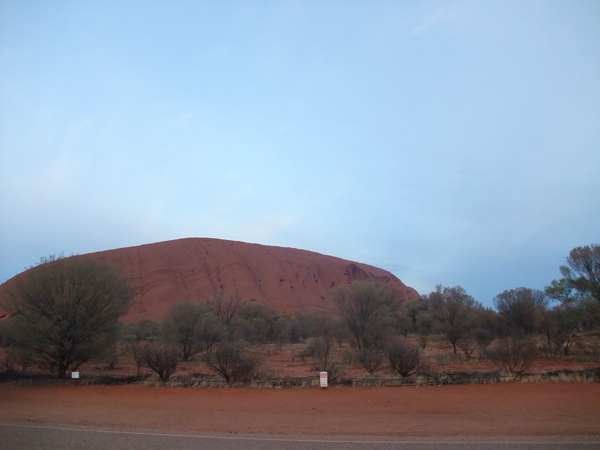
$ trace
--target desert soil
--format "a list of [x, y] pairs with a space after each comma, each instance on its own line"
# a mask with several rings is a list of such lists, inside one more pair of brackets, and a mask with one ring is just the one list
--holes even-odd
[[473, 436], [515, 436], [600, 435], [600, 383], [508, 383], [478, 385], [426, 387], [332, 388], [324, 390], [317, 388], [282, 390], [275, 389], [148, 387], [137, 385], [107, 386], [43, 386], [25, 387], [6, 382], [0, 384], [0, 423], [75, 426], [93, 426], [122, 429], [147, 429], [195, 432], [209, 432], [311, 435], [430, 436], [468, 435]]

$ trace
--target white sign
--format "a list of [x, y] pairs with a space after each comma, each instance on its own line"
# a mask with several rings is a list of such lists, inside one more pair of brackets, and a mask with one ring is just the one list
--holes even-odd
[[320, 387], [323, 388], [327, 388], [328, 384], [328, 373], [326, 372], [320, 372]]
[[79, 372], [72, 372], [71, 377], [73, 379], [79, 379], [80, 375]]

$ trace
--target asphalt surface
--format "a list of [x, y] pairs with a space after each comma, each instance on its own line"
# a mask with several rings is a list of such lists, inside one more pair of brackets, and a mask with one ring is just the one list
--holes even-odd
[[251, 450], [273, 450], [278, 449], [293, 450], [324, 449], [342, 450], [390, 449], [439, 450], [478, 449], [491, 450], [514, 449], [532, 450], [545, 449], [561, 449], [588, 450], [600, 448], [600, 436], [562, 437], [444, 437], [412, 438], [328, 437], [283, 436], [279, 435], [265, 436], [234, 435], [228, 434], [189, 434], [177, 432], [135, 431], [94, 428], [0, 424], [0, 448], [4, 450], [50, 449], [81, 450], [117, 448], [154, 450], [175, 449], [205, 449], [228, 450], [241, 448]]

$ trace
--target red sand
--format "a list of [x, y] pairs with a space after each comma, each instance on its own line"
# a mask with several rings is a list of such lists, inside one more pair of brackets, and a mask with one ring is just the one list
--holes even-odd
[[4, 382], [0, 387], [0, 421], [4, 423], [24, 423], [97, 426], [124, 429], [146, 429], [206, 432], [259, 433], [323, 435], [425, 436], [469, 435], [473, 436], [600, 435], [600, 383], [507, 383], [488, 385], [380, 388], [346, 388], [278, 390], [237, 388], [225, 389], [125, 386], [22, 387]]

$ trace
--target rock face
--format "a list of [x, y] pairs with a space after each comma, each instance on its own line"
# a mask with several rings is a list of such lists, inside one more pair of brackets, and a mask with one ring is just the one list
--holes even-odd
[[406, 286], [393, 274], [375, 267], [303, 250], [205, 238], [190, 238], [92, 253], [87, 255], [103, 262], [120, 266], [123, 274], [129, 276], [137, 294], [133, 304], [124, 320], [128, 322], [143, 319], [160, 320], [171, 303], [184, 300], [196, 300], [211, 299], [218, 293], [233, 294], [238, 293], [242, 300], [257, 301], [271, 306], [280, 312], [333, 310], [333, 304], [327, 293], [333, 287], [356, 280], [376, 279], [391, 284], [401, 291], [406, 300], [417, 298], [418, 294], [415, 290]]

